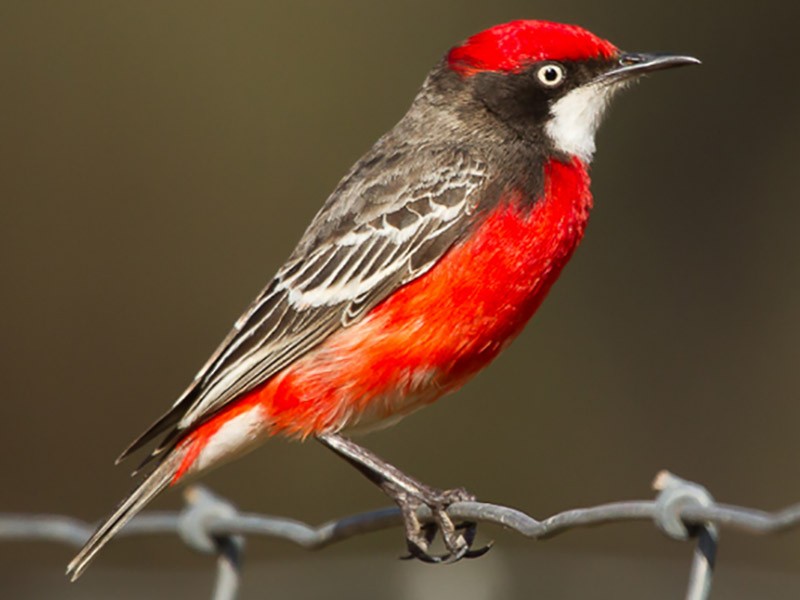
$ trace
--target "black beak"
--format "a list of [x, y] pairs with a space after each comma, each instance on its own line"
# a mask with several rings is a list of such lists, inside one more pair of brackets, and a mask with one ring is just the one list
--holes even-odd
[[609, 83], [620, 81], [659, 70], [689, 65], [701, 64], [700, 60], [691, 56], [656, 53], [623, 53], [618, 56], [617, 66], [598, 77], [596, 81]]

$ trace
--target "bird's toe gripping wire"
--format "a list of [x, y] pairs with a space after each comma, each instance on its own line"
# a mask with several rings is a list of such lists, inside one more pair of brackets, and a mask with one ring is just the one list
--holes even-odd
[[[409, 554], [404, 559], [415, 558], [428, 563], [452, 563], [464, 558], [476, 558], [486, 553], [491, 547], [491, 543], [478, 549], [473, 549], [477, 526], [475, 522], [454, 523], [446, 509], [455, 503], [475, 501], [475, 497], [462, 488], [450, 490], [441, 490], [427, 486], [407, 475], [366, 449], [337, 434], [325, 434], [316, 437], [321, 443], [345, 459], [387, 494], [401, 509]], [[441, 535], [446, 552], [440, 555], [431, 553], [430, 548], [438, 531]], [[430, 518], [419, 519], [423, 508], [430, 510]]]
[[[480, 557], [490, 550], [491, 544], [475, 549], [473, 547], [477, 530], [477, 523], [470, 521], [455, 524], [446, 510], [449, 506], [458, 502], [474, 501], [475, 497], [462, 489], [449, 490], [443, 491], [420, 485], [413, 495], [403, 494], [395, 495], [386, 490], [400, 507], [404, 520], [405, 532], [409, 554], [400, 558], [405, 560], [414, 559], [433, 564], [447, 564], [456, 562], [464, 558], [470, 559]], [[442, 554], [433, 554], [430, 549], [438, 531], [441, 535], [446, 552]], [[424, 506], [431, 511], [431, 520], [423, 523], [419, 518], [419, 509]]]

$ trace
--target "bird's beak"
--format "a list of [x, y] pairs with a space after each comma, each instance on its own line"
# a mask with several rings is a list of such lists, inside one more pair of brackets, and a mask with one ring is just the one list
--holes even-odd
[[615, 83], [655, 71], [688, 65], [701, 64], [700, 60], [691, 56], [656, 53], [622, 53], [618, 57], [616, 66], [598, 77], [596, 81], [604, 83]]

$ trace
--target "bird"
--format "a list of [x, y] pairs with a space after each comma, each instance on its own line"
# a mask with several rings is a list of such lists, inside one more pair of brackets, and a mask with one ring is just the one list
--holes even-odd
[[[431, 563], [478, 557], [489, 548], [473, 548], [475, 523], [453, 523], [446, 511], [452, 503], [475, 499], [464, 489], [442, 490], [425, 485], [350, 439], [351, 433], [383, 428], [461, 387], [512, 342], [536, 311], [582, 239], [593, 202], [588, 171], [595, 149], [595, 134], [612, 96], [645, 73], [701, 62], [689, 55], [625, 52], [580, 26], [537, 20], [517, 20], [487, 28], [448, 50], [430, 71], [406, 113], [343, 177], [311, 222], [286, 262], [249, 306], [176, 402], [121, 453], [117, 463], [139, 450], [150, 449], [137, 471], [140, 482], [93, 534], [66, 569], [74, 581], [112, 537], [162, 490], [244, 453], [273, 436], [316, 440], [353, 465], [397, 504], [402, 514], [408, 555]], [[446, 552], [434, 555], [430, 548], [438, 531]], [[420, 523], [417, 510], [429, 507], [433, 523]]]

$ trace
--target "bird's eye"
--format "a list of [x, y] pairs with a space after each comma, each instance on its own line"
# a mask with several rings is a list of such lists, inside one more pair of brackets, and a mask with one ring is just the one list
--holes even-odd
[[556, 87], [562, 83], [565, 77], [565, 69], [560, 65], [551, 63], [540, 67], [536, 73], [536, 77], [541, 84], [547, 87]]

